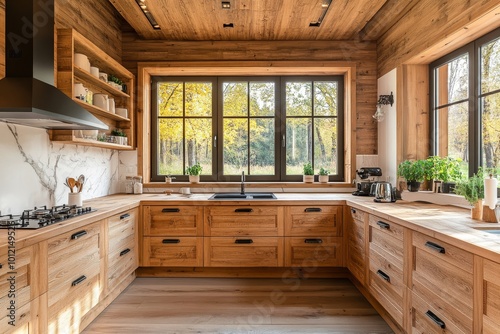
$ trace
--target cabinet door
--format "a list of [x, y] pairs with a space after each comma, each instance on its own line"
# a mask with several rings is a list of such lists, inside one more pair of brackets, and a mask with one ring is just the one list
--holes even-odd
[[483, 314], [482, 318], [483, 324], [483, 334], [495, 334], [500, 333], [500, 264], [484, 259], [483, 264]]
[[342, 236], [342, 206], [291, 206], [286, 207], [285, 216], [286, 217], [285, 232], [285, 236], [315, 236], [319, 235], [330, 236]]
[[316, 237], [285, 237], [285, 267], [329, 267], [342, 266], [342, 237], [330, 237], [318, 236]]
[[283, 267], [283, 237], [210, 237], [205, 239], [205, 249], [204, 253], [205, 259], [205, 266], [212, 267]]
[[148, 236], [203, 236], [203, 208], [192, 206], [143, 206], [143, 235]]
[[2, 247], [0, 251], [0, 327], [1, 333], [26, 333], [35, 332], [37, 314], [32, 314], [31, 305], [31, 301], [37, 297], [36, 294], [36, 270], [33, 266], [33, 247], [28, 247], [21, 249]]
[[212, 206], [205, 208], [205, 215], [206, 219], [205, 230], [205, 236], [283, 236], [283, 220], [282, 207], [270, 206], [251, 206]]
[[367, 226], [368, 214], [358, 209], [351, 208], [351, 219], [348, 220], [348, 226], [347, 230], [348, 236], [347, 253], [347, 266], [349, 270], [356, 278], [360, 283], [365, 284], [366, 276], [366, 236], [365, 238]]
[[48, 321], [49, 333], [58, 333], [63, 327], [66, 333], [79, 333], [81, 322], [85, 315], [101, 300], [103, 287], [101, 283], [100, 270], [101, 263], [100, 238], [101, 223], [96, 223], [80, 229], [65, 233], [48, 240]]

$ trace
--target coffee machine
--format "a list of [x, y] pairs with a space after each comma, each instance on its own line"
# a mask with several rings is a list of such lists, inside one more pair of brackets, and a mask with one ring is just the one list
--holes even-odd
[[370, 196], [371, 187], [376, 182], [375, 178], [370, 179], [370, 177], [377, 177], [382, 176], [381, 168], [377, 167], [363, 167], [356, 171], [357, 175], [358, 175], [360, 180], [356, 180], [356, 190], [352, 194], [356, 196]]

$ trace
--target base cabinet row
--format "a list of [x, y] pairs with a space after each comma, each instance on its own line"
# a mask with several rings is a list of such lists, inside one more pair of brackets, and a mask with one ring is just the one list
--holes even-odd
[[389, 315], [388, 321], [396, 332], [417, 333], [500, 333], [500, 264], [480, 257], [455, 246], [358, 209], [352, 208], [351, 215], [347, 221], [348, 240], [353, 244], [348, 246], [347, 266], [356, 279], [384, 311], [380, 313]]
[[[9, 305], [13, 305], [12, 317], [0, 317], [0, 333], [80, 333], [96, 316], [110, 301], [108, 297], [135, 272], [138, 266], [137, 229], [137, 208], [59, 235], [22, 249], [15, 249], [15, 254], [9, 258], [9, 249], [1, 250], [0, 261], [0, 305], [2, 310], [7, 309]], [[13, 284], [8, 283], [10, 277]]]
[[143, 229], [141, 266], [200, 267], [329, 267], [343, 266], [342, 235], [342, 206], [293, 206], [289, 207], [277, 206], [208, 206], [204, 207], [182, 206], [164, 206], [152, 205], [143, 207]]

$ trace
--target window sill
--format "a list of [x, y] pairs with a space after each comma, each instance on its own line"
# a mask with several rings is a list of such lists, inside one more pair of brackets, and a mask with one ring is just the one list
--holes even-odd
[[403, 191], [401, 195], [403, 200], [412, 202], [417, 201], [426, 202], [441, 205], [450, 205], [469, 209], [472, 207], [463, 196], [453, 194], [435, 193], [431, 191], [421, 191], [415, 192]]

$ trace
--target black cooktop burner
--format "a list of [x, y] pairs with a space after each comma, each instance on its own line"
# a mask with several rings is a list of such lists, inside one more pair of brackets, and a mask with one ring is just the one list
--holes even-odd
[[12, 215], [12, 214], [0, 216], [0, 229], [12, 228], [21, 229], [36, 229], [63, 221], [75, 217], [96, 211], [97, 210], [90, 207], [81, 207], [74, 205], [66, 205], [55, 206], [49, 209], [45, 206], [23, 211], [22, 215]]

